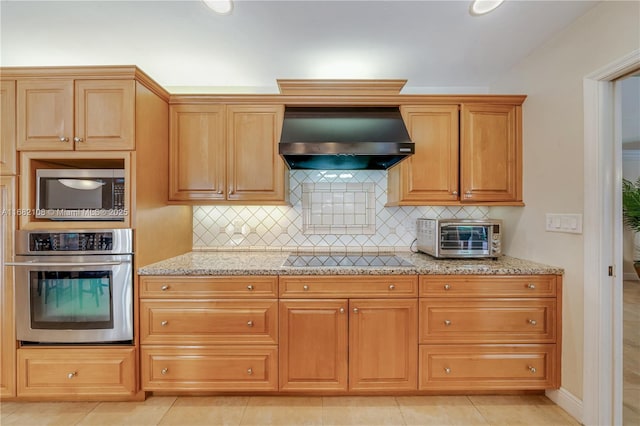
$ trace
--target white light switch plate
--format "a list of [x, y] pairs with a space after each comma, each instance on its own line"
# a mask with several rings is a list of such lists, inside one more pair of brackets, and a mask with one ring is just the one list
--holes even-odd
[[562, 214], [546, 213], [546, 231], [551, 232], [571, 233], [582, 234], [582, 214]]

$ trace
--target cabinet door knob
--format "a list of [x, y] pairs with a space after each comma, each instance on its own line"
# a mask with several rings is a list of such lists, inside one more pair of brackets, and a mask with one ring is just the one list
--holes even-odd
[[354, 308], [353, 309], [353, 313], [358, 313], [359, 311], [360, 310], [356, 307]]
[[68, 139], [70, 138], [61, 136], [60, 138], [59, 136], [59, 141], [62, 142], [67, 142], [70, 140]]
[[445, 326], [449, 326], [451, 325], [451, 321], [449, 320], [444, 320], [444, 324]]
[[161, 374], [163, 375], [166, 375], [168, 372], [168, 368], [164, 368], [161, 370]]
[[532, 319], [530, 319], [529, 318], [528, 323], [533, 326], [537, 325], [537, 321]]
[[77, 371], [73, 371], [75, 372], [68, 373], [67, 377], [69, 378], [67, 379], [71, 379], [75, 377], [76, 375], [77, 377]]
[[247, 326], [249, 327], [253, 327], [254, 324], [252, 320], [250, 320], [247, 322]]
[[339, 311], [341, 314], [345, 313], [345, 310], [342, 306], [339, 310]]
[[161, 321], [160, 325], [163, 327], [167, 326], [168, 325], [168, 321], [164, 320], [165, 321]]
[[75, 136], [77, 137], [74, 137], [73, 141], [77, 143], [82, 142], [83, 142], [83, 138], [79, 137]]
[[534, 374], [538, 371], [537, 370], [536, 368], [532, 366], [528, 366], [529, 371], [533, 374]]
[[530, 282], [527, 286], [528, 289], [532, 289], [532, 290], [536, 288], [535, 284], [531, 283]]
[[254, 286], [252, 285], [247, 285], [247, 290], [251, 291], [254, 290]]
[[169, 290], [170, 286], [168, 285], [164, 285], [161, 287], [161, 291], [165, 291]]
[[451, 286], [449, 284], [445, 284], [444, 286], [444, 290], [447, 291], [451, 289]]
[[253, 375], [253, 371], [252, 368], [248, 368], [247, 373], [249, 375]]
[[453, 191], [452, 194], [453, 195], [457, 196], [458, 194], [458, 192], [457, 191]]
[[218, 190], [217, 193], [217, 194], [222, 195], [223, 193], [223, 191], [222, 190]]
[[445, 374], [449, 374], [451, 373], [451, 369], [447, 367], [445, 367], [444, 370]]
[[394, 284], [390, 284], [389, 286], [389, 290], [393, 290], [395, 289], [395, 285]]
[[307, 285], [303, 285], [303, 289], [304, 291], [308, 291], [309, 290], [309, 286]]
[[234, 191], [233, 190], [229, 190], [228, 193], [229, 197], [230, 196], [234, 194]]

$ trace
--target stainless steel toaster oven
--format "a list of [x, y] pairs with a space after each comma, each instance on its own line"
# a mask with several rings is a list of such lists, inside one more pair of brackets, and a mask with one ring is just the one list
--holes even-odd
[[417, 223], [417, 249], [422, 252], [438, 258], [496, 258], [502, 255], [502, 221], [492, 219], [432, 219], [418, 218]]

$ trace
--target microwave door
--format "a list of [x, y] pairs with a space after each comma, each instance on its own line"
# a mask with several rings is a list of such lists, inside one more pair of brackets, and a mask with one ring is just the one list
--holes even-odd
[[102, 207], [102, 195], [105, 182], [99, 179], [64, 179], [46, 178], [45, 185], [45, 190], [42, 195], [44, 196], [44, 208], [49, 209], [98, 209]]

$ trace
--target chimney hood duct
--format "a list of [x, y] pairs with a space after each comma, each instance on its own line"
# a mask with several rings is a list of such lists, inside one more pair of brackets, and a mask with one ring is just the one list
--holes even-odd
[[387, 169], [415, 152], [414, 144], [410, 139], [398, 107], [286, 107], [279, 149], [280, 154], [291, 169], [355, 170], [362, 169]]

